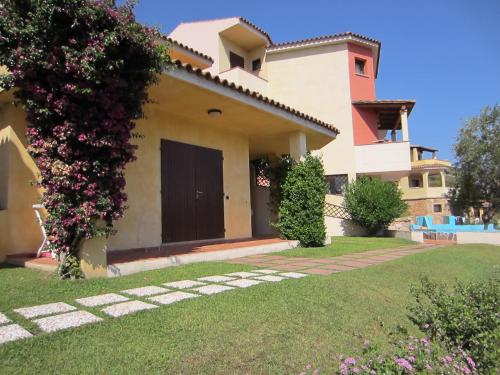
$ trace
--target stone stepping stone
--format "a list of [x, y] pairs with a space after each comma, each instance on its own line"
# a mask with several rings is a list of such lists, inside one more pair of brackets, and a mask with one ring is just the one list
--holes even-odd
[[86, 311], [74, 311], [68, 313], [42, 318], [35, 320], [34, 321], [41, 330], [45, 332], [53, 332], [65, 329], [77, 327], [88, 324], [98, 322], [104, 320]]
[[94, 307], [109, 304], [128, 301], [129, 298], [113, 293], [105, 294], [94, 296], [77, 299], [75, 301], [80, 304], [87, 307]]
[[[215, 294], [234, 289], [234, 287], [227, 286], [221, 285], [206, 285], [208, 286], [204, 286], [197, 288], [192, 289], [192, 290], [200, 293], [206, 295], [210, 295]], [[232, 278], [231, 280], [228, 281], [232, 281]]]
[[0, 325], [4, 324], [9, 323], [12, 321], [4, 315], [5, 314], [0, 313]]
[[180, 281], [172, 282], [161, 284], [168, 287], [176, 289], [186, 289], [198, 286], [206, 285], [205, 283], [197, 281], [189, 280], [182, 280]]
[[70, 305], [66, 303], [60, 302], [57, 303], [53, 303], [22, 308], [15, 309], [14, 311], [19, 314], [28, 319], [46, 315], [50, 315], [58, 313], [62, 313], [71, 311], [76, 310], [76, 307]]
[[170, 304], [181, 301], [186, 299], [190, 299], [200, 297], [199, 295], [185, 292], [182, 292], [178, 291], [180, 292], [175, 292], [148, 298], [148, 300], [165, 305]]
[[199, 278], [197, 280], [201, 281], [212, 282], [216, 283], [230, 281], [234, 280], [234, 278], [229, 277], [225, 276], [215, 275], [216, 276], [211, 276]]
[[114, 317], [119, 317], [140, 311], [158, 308], [158, 306], [141, 301], [128, 301], [130, 302], [125, 302], [109, 306], [101, 310], [108, 315]]
[[0, 344], [1, 344], [22, 339], [34, 336], [28, 331], [19, 325], [17, 324], [9, 324], [11, 325], [1, 326], [0, 329]]
[[309, 275], [301, 273], [293, 272], [285, 272], [287, 273], [282, 273], [278, 276], [284, 276], [290, 278], [302, 278], [307, 276]]
[[255, 276], [259, 276], [259, 274], [258, 273], [250, 272], [235, 272], [227, 274], [227, 276], [238, 277], [242, 278], [246, 278]]
[[254, 279], [261, 280], [261, 281], [278, 282], [284, 280], [285, 278], [280, 276], [270, 275], [266, 275], [262, 276], [254, 277]]
[[226, 282], [226, 284], [232, 286], [241, 288], [245, 288], [259, 284], [263, 282], [263, 281], [249, 279], [241, 278], [243, 279], [239, 279], [232, 281]]
[[266, 269], [257, 269], [250, 272], [256, 272], [262, 274], [274, 274], [280, 272], [276, 270]]
[[145, 286], [147, 287], [142, 287], [125, 290], [120, 291], [124, 293], [131, 295], [142, 297], [143, 296], [150, 296], [159, 294], [163, 294], [169, 292], [170, 290], [168, 289], [156, 286]]

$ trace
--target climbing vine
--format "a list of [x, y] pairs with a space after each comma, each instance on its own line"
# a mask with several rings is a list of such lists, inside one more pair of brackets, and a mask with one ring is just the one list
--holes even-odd
[[69, 275], [81, 240], [113, 233], [113, 222], [122, 217], [126, 203], [124, 167], [135, 158], [136, 146], [130, 141], [134, 136], [134, 120], [143, 117], [142, 105], [148, 101], [147, 87], [157, 81], [158, 74], [169, 62], [166, 47], [159, 43], [157, 32], [136, 22], [131, 4], [118, 6], [111, 0], [3, 0], [0, 4], [0, 65], [7, 67], [9, 73], [0, 77], [0, 83], [4, 89], [14, 88], [14, 96], [26, 111], [28, 148], [40, 171], [39, 184], [43, 189], [42, 203], [48, 212], [45, 224], [51, 248], [57, 255], [60, 263], [59, 272], [61, 276]]

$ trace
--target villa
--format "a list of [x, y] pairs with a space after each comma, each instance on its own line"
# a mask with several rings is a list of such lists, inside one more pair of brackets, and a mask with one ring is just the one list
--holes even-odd
[[[283, 43], [274, 43], [269, 34], [240, 16], [223, 19], [182, 23], [160, 41], [169, 45], [175, 68], [165, 70], [158, 84], [149, 90], [154, 103], [145, 106], [146, 118], [137, 122], [137, 131], [145, 136], [138, 140], [137, 160], [126, 168], [128, 209], [122, 219], [116, 223], [117, 234], [108, 238], [88, 241], [81, 250], [84, 271], [89, 277], [109, 274], [110, 258], [121, 259], [135, 252], [169, 255], [169, 245], [180, 246], [198, 241], [242, 241], [276, 235], [269, 224], [269, 190], [256, 173], [250, 161], [266, 156], [288, 154], [298, 160], [310, 150], [322, 156], [330, 192], [326, 198], [328, 204], [341, 205], [343, 192], [347, 183], [363, 175], [399, 183], [416, 216], [432, 207], [433, 212], [446, 212], [448, 208], [443, 200], [445, 162], [420, 160], [420, 153], [432, 149], [410, 146], [408, 118], [416, 102], [412, 100], [376, 99], [375, 82], [380, 62], [380, 41], [349, 32]], [[0, 261], [18, 254], [33, 254], [43, 240], [32, 207], [39, 199], [42, 191], [28, 184], [37, 177], [37, 168], [27, 152], [25, 134], [26, 124], [22, 109], [13, 105], [12, 92], [0, 92]], [[328, 235], [348, 233], [342, 219], [333, 217], [327, 223]], [[438, 192], [433, 184], [437, 173], [441, 184]]]

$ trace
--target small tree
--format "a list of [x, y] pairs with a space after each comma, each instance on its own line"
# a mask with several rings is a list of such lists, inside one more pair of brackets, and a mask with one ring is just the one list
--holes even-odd
[[366, 177], [362, 177], [348, 185], [345, 196], [345, 206], [353, 221], [365, 228], [370, 235], [374, 235], [380, 230], [387, 228], [392, 221], [405, 213], [407, 206], [405, 202], [401, 199], [402, 193], [394, 183]]
[[458, 135], [454, 148], [456, 159], [454, 167], [455, 182], [450, 194], [450, 198], [453, 208], [459, 211], [465, 211], [471, 207], [478, 208], [484, 205], [485, 213], [483, 219], [486, 225], [495, 214], [500, 202], [500, 106], [496, 105], [492, 107], [484, 107], [480, 114], [467, 120]]
[[124, 171], [126, 164], [134, 160], [137, 146], [130, 142], [134, 135], [135, 120], [143, 116], [142, 105], [148, 101], [147, 87], [158, 79], [158, 75], [169, 61], [165, 47], [158, 42], [158, 33], [135, 22], [131, 5], [117, 6], [113, 0], [1, 0], [0, 5], [0, 64], [8, 67], [9, 73], [0, 77], [0, 84], [5, 88], [15, 88], [14, 94], [27, 113], [27, 132], [28, 150], [34, 158], [40, 173], [39, 185], [44, 189], [42, 201], [48, 213], [45, 225], [51, 248], [57, 255], [60, 262], [60, 277], [77, 275], [70, 270], [78, 262], [76, 258], [81, 240], [113, 232], [113, 222], [123, 216], [126, 200]]
[[323, 165], [319, 158], [308, 154], [304, 160], [293, 164], [286, 177], [282, 187], [282, 198], [279, 207], [278, 219], [276, 226], [283, 237], [287, 239], [299, 240], [301, 245], [306, 247], [323, 246], [326, 236], [324, 218], [324, 211], [326, 188]]

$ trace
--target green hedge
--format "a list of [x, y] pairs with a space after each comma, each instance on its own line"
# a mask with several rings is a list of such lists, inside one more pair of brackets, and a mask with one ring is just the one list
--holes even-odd
[[308, 154], [305, 159], [294, 164], [291, 168], [286, 177], [282, 187], [282, 199], [279, 206], [279, 211], [278, 220], [276, 226], [282, 237], [288, 239], [299, 240], [301, 245], [305, 247], [323, 246], [326, 236], [324, 218], [324, 211], [326, 188], [323, 165], [319, 158]]

